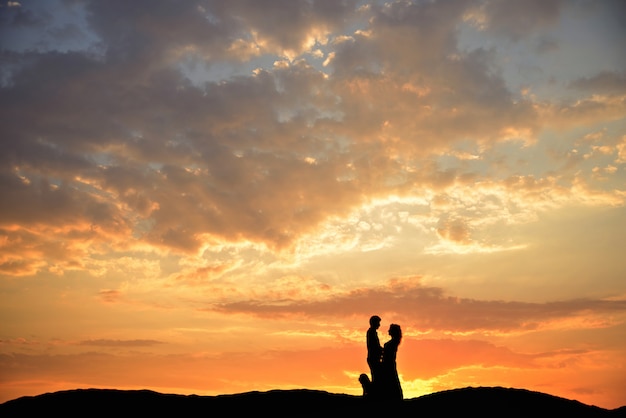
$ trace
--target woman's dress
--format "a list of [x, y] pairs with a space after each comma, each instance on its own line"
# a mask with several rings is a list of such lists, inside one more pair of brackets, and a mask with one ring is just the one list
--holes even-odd
[[382, 371], [381, 375], [382, 379], [381, 390], [383, 398], [390, 400], [403, 400], [403, 394], [397, 370], [396, 361], [396, 356], [399, 343], [392, 339], [384, 344], [382, 362]]

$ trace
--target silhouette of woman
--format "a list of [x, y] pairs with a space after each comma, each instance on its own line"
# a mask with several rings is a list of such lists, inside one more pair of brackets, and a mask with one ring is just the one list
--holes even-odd
[[383, 349], [381, 373], [382, 383], [380, 386], [383, 398], [387, 400], [403, 400], [403, 394], [397, 370], [396, 359], [397, 351], [402, 339], [402, 334], [401, 327], [396, 324], [391, 324], [388, 332], [391, 338], [391, 339], [384, 344]]

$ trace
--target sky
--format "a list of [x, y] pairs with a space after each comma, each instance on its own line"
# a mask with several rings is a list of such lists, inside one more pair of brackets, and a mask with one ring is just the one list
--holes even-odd
[[626, 405], [626, 87], [626, 3], [619, 0], [460, 0], [456, 1], [314, 0], [94, 0], [0, 1], [0, 402], [21, 396], [74, 388], [149, 389], [166, 393], [207, 395], [301, 388], [360, 395], [359, 374], [367, 371], [365, 337], [370, 315], [381, 315], [380, 341], [385, 343], [390, 323], [400, 324], [404, 333], [397, 361], [405, 398], [466, 386], [502, 386], [535, 390], [607, 408]]

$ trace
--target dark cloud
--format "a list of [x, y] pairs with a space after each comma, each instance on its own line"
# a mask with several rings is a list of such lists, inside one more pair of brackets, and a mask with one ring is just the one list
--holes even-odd
[[464, 2], [437, 2], [421, 3], [397, 2], [376, 12], [366, 34], [355, 36], [353, 41], [340, 44], [332, 61], [337, 91], [342, 100], [343, 122], [351, 127], [353, 135], [378, 142], [383, 138], [391, 138], [394, 142], [385, 144], [385, 148], [392, 154], [400, 152], [404, 155], [421, 155], [444, 149], [462, 137], [493, 142], [502, 136], [503, 129], [518, 128], [533, 131], [537, 130], [537, 116], [530, 102], [516, 98], [508, 89], [496, 65], [494, 51], [481, 48], [462, 54], [457, 47], [456, 27], [471, 3]]
[[610, 72], [606, 71], [595, 75], [591, 77], [585, 77], [577, 79], [570, 83], [570, 88], [589, 91], [599, 94], [622, 94], [626, 93], [626, 72]]
[[533, 0], [521, 2], [514, 2], [503, 0], [493, 0], [485, 3], [484, 10], [486, 14], [488, 30], [493, 31], [495, 34], [509, 38], [515, 42], [534, 33], [539, 29], [555, 23], [558, 19], [562, 8], [562, 0]]
[[209, 58], [209, 63], [216, 59], [241, 59], [231, 47], [235, 41], [254, 41], [255, 37], [269, 50], [264, 52], [276, 53], [286, 49], [300, 52], [312, 31], [319, 30], [324, 33], [344, 24], [350, 13], [354, 11], [356, 0], [331, 1], [279, 0], [261, 3], [249, 0], [221, 1], [179, 2], [167, 0], [157, 1], [139, 1], [130, 3], [118, 0], [105, 3], [94, 1], [87, 2], [86, 8], [91, 25], [106, 44], [109, 59], [124, 61], [132, 65], [131, 61], [154, 65], [167, 58], [166, 54], [185, 47], [192, 47], [193, 52]]
[[[51, 17], [48, 13], [41, 11], [36, 11], [22, 6], [20, 2], [4, 2], [4, 4], [0, 5], [0, 20], [1, 26], [13, 28], [20, 27], [33, 27], [40, 26], [47, 23]], [[0, 31], [1, 34], [5, 31]]]
[[111, 223], [115, 223], [118, 215], [111, 205], [99, 201], [94, 196], [86, 195], [66, 184], [52, 184], [46, 179], [26, 181], [20, 180], [17, 175], [0, 176], [0, 189], [4, 198], [0, 206], [0, 212], [6, 222], [12, 222], [24, 225], [41, 223], [42, 208], [45, 208], [46, 218], [47, 223], [59, 226], [78, 222], [82, 220], [89, 224], [97, 224], [101, 226], [105, 226]]
[[86, 35], [77, 24], [67, 24], [60, 27], [51, 28], [49, 31], [50, 36], [54, 39], [61, 42], [70, 40], [86, 36]]
[[[321, 117], [317, 106], [325, 106], [329, 99], [312, 97], [309, 90], [322, 78], [309, 67], [238, 79], [221, 85], [210, 85], [204, 92], [190, 87], [178, 73], [167, 71], [157, 72], [143, 85], [127, 81], [134, 75], [115, 77], [115, 68], [77, 53], [31, 55], [32, 60], [14, 79], [4, 98], [6, 108], [5, 167], [14, 169], [4, 175], [14, 185], [21, 184], [15, 167], [30, 180], [43, 176], [62, 182], [72, 183], [78, 176], [103, 188], [143, 214], [148, 200], [159, 205], [153, 214], [156, 224], [150, 240], [183, 249], [195, 249], [194, 233], [208, 232], [231, 239], [242, 235], [280, 245], [289, 242], [301, 227], [322, 219], [324, 211], [336, 211], [350, 197], [330, 198], [333, 194], [344, 195], [353, 185], [336, 183], [337, 165], [347, 162], [342, 155], [314, 166], [304, 161], [305, 157], [326, 151], [328, 138], [300, 126], [308, 117], [313, 123]], [[75, 186], [71, 191], [89, 201], [95, 197]], [[291, 111], [290, 120], [280, 121], [279, 112]], [[320, 189], [330, 193], [329, 199], [317, 196]], [[71, 219], [77, 214], [68, 209], [65, 213]], [[276, 91], [276, 83], [282, 86], [283, 94]], [[199, 170], [193, 173], [184, 167], [195, 167]], [[45, 206], [29, 205], [34, 210]], [[38, 75], [45, 68], [45, 76]]]
[[320, 35], [344, 25], [353, 12], [358, 2], [353, 0], [343, 0], [339, 1], [327, 0], [308, 1], [304, 0], [279, 0], [265, 3], [252, 0], [240, 0], [229, 2], [212, 1], [207, 5], [208, 9], [221, 20], [226, 20], [227, 16], [240, 23], [239, 28], [245, 33], [258, 32], [262, 39], [267, 39], [269, 43], [277, 48], [289, 50], [300, 51], [302, 46], [310, 35], [312, 30], [320, 30]]

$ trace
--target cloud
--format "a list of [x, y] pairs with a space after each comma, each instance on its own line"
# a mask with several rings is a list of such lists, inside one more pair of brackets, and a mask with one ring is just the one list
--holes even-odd
[[439, 223], [440, 224], [436, 232], [444, 239], [463, 244], [469, 242], [470, 232], [467, 223], [462, 219], [441, 219]]
[[562, 5], [561, 0], [552, 0], [544, 1], [538, 0], [528, 1], [523, 3], [511, 2], [500, 0], [485, 2], [484, 11], [486, 18], [486, 23], [489, 30], [494, 32], [498, 35], [507, 37], [514, 41], [518, 41], [523, 38], [532, 34], [542, 27], [551, 25], [556, 23], [560, 14]]
[[390, 286], [355, 290], [316, 301], [294, 300], [285, 300], [278, 303], [264, 300], [247, 300], [236, 302], [216, 304], [206, 309], [224, 313], [242, 313], [263, 317], [302, 315], [306, 317], [315, 316], [334, 316], [367, 315], [373, 310], [383, 315], [396, 317], [411, 328], [423, 331], [433, 330], [466, 333], [487, 331], [508, 333], [525, 332], [552, 326], [551, 323], [562, 323], [566, 320], [583, 327], [582, 318], [593, 316], [606, 317], [609, 322], [612, 315], [623, 316], [626, 312], [626, 302], [584, 299], [541, 303], [518, 302], [512, 301], [477, 300], [446, 295], [441, 288], [420, 286], [419, 280], [404, 280], [397, 282], [391, 282]]
[[[314, 42], [325, 43], [327, 34], [340, 27], [354, 13], [357, 2], [353, 0], [336, 2], [330, 1], [319, 1], [311, 2], [299, 1], [276, 1], [261, 5], [257, 2], [251, 1], [244, 1], [224, 3], [216, 2], [209, 7], [214, 16], [237, 16], [245, 35], [256, 34], [255, 44], [261, 48], [261, 53], [274, 53], [278, 55], [298, 55], [308, 50], [313, 46]], [[268, 13], [272, 15], [272, 19], [268, 19]]]
[[0, 22], [13, 28], [26, 27], [32, 27], [40, 25], [44, 23], [49, 19], [49, 15], [37, 13], [23, 7], [20, 2], [8, 1], [6, 4], [6, 10], [4, 5], [0, 5]]
[[[297, 55], [310, 49], [315, 41], [323, 42], [327, 33], [343, 24], [354, 10], [356, 2], [352, 0], [338, 2], [324, 1], [271, 1], [261, 5], [253, 1], [243, 0], [229, 2], [207, 1], [191, 4], [178, 4], [161, 1], [157, 2], [139, 1], [129, 5], [119, 1], [113, 1], [105, 7], [98, 2], [88, 2], [86, 8], [90, 24], [106, 44], [107, 56], [121, 64], [130, 59], [152, 65], [165, 63], [183, 54], [188, 54], [211, 66], [215, 59], [221, 59], [237, 61], [249, 59], [262, 54]], [[254, 53], [242, 53], [245, 49]]]
[[626, 73], [612, 72], [606, 71], [590, 77], [584, 77], [577, 79], [570, 83], [571, 88], [590, 91], [596, 94], [611, 95], [626, 94]]
[[163, 344], [163, 342], [154, 340], [120, 340], [100, 339], [95, 340], [84, 340], [77, 343], [77, 345], [89, 346], [106, 347], [147, 347], [159, 344]]
[[119, 301], [123, 296], [123, 292], [113, 289], [103, 289], [105, 290], [100, 290], [98, 293], [99, 298], [103, 301], [107, 303], [115, 303]]
[[[101, 247], [123, 252], [132, 243], [192, 255], [208, 240], [258, 243], [276, 250], [288, 250], [329, 220], [345, 217], [370, 200], [391, 195], [405, 195], [427, 187], [434, 194], [457, 182], [469, 184], [478, 177], [476, 172], [438, 166], [432, 160], [442, 155], [465, 155], [455, 148], [464, 141], [473, 141], [481, 152], [510, 139], [535, 142], [543, 126], [570, 127], [578, 123], [596, 123], [623, 115], [624, 101], [615, 96], [589, 96], [568, 104], [535, 101], [511, 91], [498, 67], [497, 50], [484, 48], [459, 52], [456, 26], [474, 6], [471, 2], [398, 2], [356, 10], [355, 2], [269, 2], [263, 6], [248, 1], [188, 3], [113, 1], [85, 3], [86, 27], [80, 29], [98, 35], [101, 51], [1, 51], [2, 59], [10, 62], [0, 100], [4, 116], [0, 180], [4, 198], [0, 209], [7, 241], [18, 242], [18, 235], [41, 239], [45, 248], [50, 240], [43, 232], [78, 221], [98, 231], [88, 239]], [[218, 82], [192, 82], [182, 69], [188, 53], [204, 63], [209, 74], [214, 63], [257, 59], [232, 55], [231, 45], [238, 40], [257, 43], [263, 56], [276, 65], [249, 60], [250, 71]], [[539, 2], [513, 6], [497, 1], [484, 6], [489, 19], [502, 23], [502, 31], [519, 16], [545, 26], [559, 15], [557, 2]], [[456, 242], [469, 243], [473, 224], [468, 218], [456, 217], [456, 223], [441, 221], [440, 234]], [[324, 68], [300, 55], [310, 47], [311, 38], [329, 61]], [[34, 272], [41, 267], [17, 257], [6, 261], [6, 271]], [[572, 83], [576, 86], [619, 82], [617, 75]], [[290, 50], [294, 56], [285, 60], [278, 52]], [[481, 160], [480, 151], [469, 161]]]

